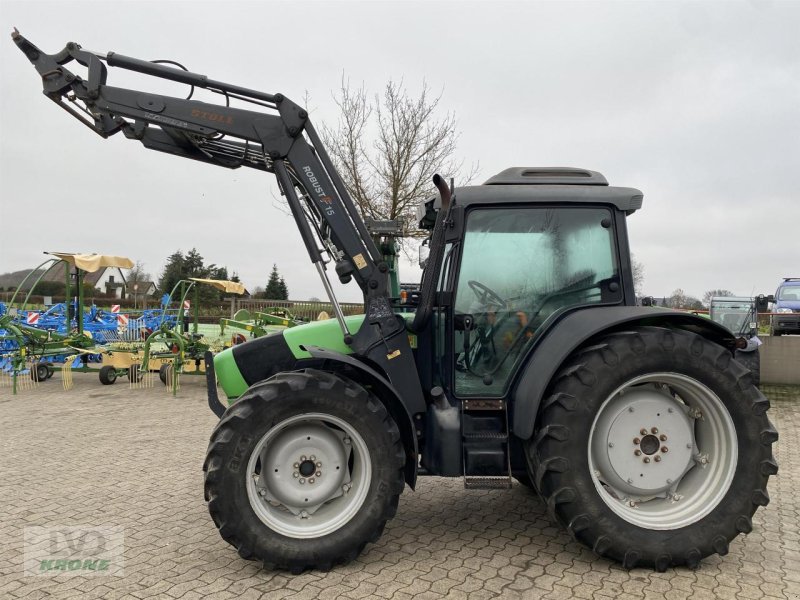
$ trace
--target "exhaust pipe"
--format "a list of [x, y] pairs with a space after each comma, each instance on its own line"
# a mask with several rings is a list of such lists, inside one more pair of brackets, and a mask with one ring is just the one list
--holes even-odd
[[441, 199], [441, 210], [446, 212], [449, 207], [452, 193], [450, 187], [448, 187], [443, 177], [436, 173], [433, 177], [433, 182], [439, 191]]

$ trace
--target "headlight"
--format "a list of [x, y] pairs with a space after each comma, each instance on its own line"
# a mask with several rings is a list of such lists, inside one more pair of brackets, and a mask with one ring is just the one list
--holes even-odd
[[781, 307], [782, 308], [777, 308], [775, 312], [778, 313], [791, 313], [793, 312], [791, 308], [787, 308]]

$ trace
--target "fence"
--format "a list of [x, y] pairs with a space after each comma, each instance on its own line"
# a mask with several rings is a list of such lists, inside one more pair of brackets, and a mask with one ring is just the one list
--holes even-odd
[[[247, 299], [231, 298], [231, 319], [238, 310], [245, 309], [252, 313], [258, 311], [265, 312], [275, 308], [285, 309], [297, 317], [311, 321], [316, 320], [318, 315], [324, 311], [333, 317], [333, 308], [330, 302], [311, 301]], [[345, 316], [364, 313], [363, 303], [339, 303]]]

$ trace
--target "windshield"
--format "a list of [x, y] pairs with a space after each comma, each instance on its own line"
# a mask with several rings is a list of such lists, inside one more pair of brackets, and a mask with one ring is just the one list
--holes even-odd
[[733, 332], [739, 334], [743, 333], [750, 328], [753, 314], [753, 304], [751, 299], [729, 299], [717, 298], [712, 300], [710, 308], [710, 316], [712, 320], [721, 324]]
[[778, 293], [776, 297], [777, 300], [794, 301], [800, 300], [800, 286], [784, 286], [780, 288]]

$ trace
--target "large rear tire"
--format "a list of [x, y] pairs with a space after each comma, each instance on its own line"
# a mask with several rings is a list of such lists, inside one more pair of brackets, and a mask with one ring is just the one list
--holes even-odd
[[205, 495], [212, 518], [222, 537], [244, 558], [261, 560], [267, 568], [285, 568], [295, 573], [314, 568], [325, 570], [338, 563], [346, 563], [356, 558], [367, 543], [378, 540], [388, 519], [393, 518], [404, 485], [403, 472], [405, 457], [397, 426], [380, 401], [355, 382], [324, 372], [308, 370], [278, 375], [249, 389], [242, 397], [227, 410], [212, 434], [205, 462]]
[[631, 331], [613, 334], [572, 356], [553, 382], [540, 413], [535, 435], [525, 445], [535, 484], [546, 501], [551, 515], [568, 529], [574, 537], [600, 554], [621, 562], [625, 567], [644, 566], [663, 571], [672, 566], [698, 567], [701, 559], [714, 553], [727, 554], [730, 540], [752, 529], [751, 514], [768, 503], [767, 480], [778, 471], [771, 447], [779, 436], [765, 415], [770, 403], [753, 384], [751, 372], [734, 360], [727, 350], [693, 333], [643, 326]]
[[736, 360], [750, 370], [752, 375], [753, 385], [760, 388], [760, 353], [758, 348], [749, 352], [744, 352], [740, 350], [737, 350], [735, 356]]

